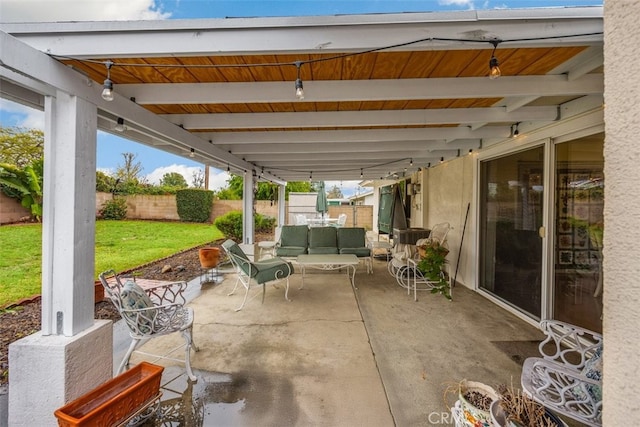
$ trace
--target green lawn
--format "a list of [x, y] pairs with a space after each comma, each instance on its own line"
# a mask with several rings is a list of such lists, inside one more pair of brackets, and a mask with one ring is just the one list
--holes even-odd
[[[96, 221], [96, 256], [95, 271], [96, 277], [101, 272], [112, 268], [117, 271], [126, 270], [157, 259], [171, 255], [177, 252], [225, 237], [216, 227], [210, 224], [144, 221]], [[4, 226], [0, 227], [0, 289], [0, 308], [16, 301], [41, 293], [42, 225], [37, 223], [28, 225]]]

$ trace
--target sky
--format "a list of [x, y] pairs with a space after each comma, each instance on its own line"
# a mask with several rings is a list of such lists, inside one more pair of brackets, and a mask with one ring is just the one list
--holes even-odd
[[[78, 21], [134, 20], [183, 19], [241, 17], [294, 16], [443, 11], [458, 10], [582, 6], [601, 6], [604, 0], [2, 0], [1, 0], [0, 1], [0, 22]], [[97, 168], [106, 173], [113, 173], [123, 162], [123, 153], [134, 153], [143, 168], [143, 174], [149, 183], [158, 183], [165, 173], [180, 172], [191, 185], [193, 174], [205, 167], [187, 157], [178, 156], [106, 133], [99, 131], [97, 137]], [[0, 98], [0, 125], [5, 127], [14, 126], [28, 128], [44, 129], [44, 113]], [[339, 186], [345, 198], [362, 191], [357, 181], [326, 181], [326, 189]], [[214, 190], [225, 187], [229, 175], [225, 172], [211, 167], [209, 188]]]

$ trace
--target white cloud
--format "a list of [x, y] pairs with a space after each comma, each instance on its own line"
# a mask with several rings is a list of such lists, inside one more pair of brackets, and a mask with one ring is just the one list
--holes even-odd
[[358, 183], [361, 181], [325, 181], [325, 187], [326, 191], [330, 191], [334, 186], [338, 187], [345, 198], [349, 197], [356, 194], [358, 192], [363, 194], [363, 188], [358, 189]]
[[213, 190], [218, 190], [227, 187], [228, 183], [227, 182], [231, 175], [224, 171], [219, 171], [213, 168], [210, 168], [209, 185], [208, 189]]
[[44, 130], [44, 112], [4, 99], [0, 99], [0, 110], [4, 112], [7, 116], [6, 125], [27, 128]]
[[441, 5], [446, 6], [450, 6], [452, 5], [466, 7], [470, 9], [474, 9], [474, 1], [472, 0], [438, 0], [438, 4]]
[[166, 19], [170, 17], [170, 13], [163, 12], [162, 7], [154, 0], [0, 0], [0, 8], [2, 12], [1, 22], [45, 22], [68, 21], [97, 21], [120, 20], [151, 20]]
[[176, 172], [182, 175], [185, 179], [187, 183], [191, 186], [193, 178], [193, 174], [199, 172], [197, 171], [203, 169], [199, 167], [173, 164], [169, 166], [165, 166], [157, 168], [150, 173], [146, 175], [147, 182], [151, 184], [158, 184], [164, 175], [168, 173]]

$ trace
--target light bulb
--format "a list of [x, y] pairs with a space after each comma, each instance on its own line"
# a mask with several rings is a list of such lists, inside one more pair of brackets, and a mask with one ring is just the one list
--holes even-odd
[[194, 158], [195, 156], [195, 149], [193, 148], [191, 148], [190, 152], [189, 157]]
[[119, 132], [123, 132], [128, 129], [124, 123], [124, 119], [120, 117], [117, 118], [117, 123], [114, 128], [114, 130]]
[[112, 82], [108, 77], [104, 82], [103, 86], [104, 88], [101, 95], [104, 100], [107, 101], [113, 101], [114, 98], [113, 93], [113, 84]]
[[501, 71], [499, 67], [499, 63], [497, 58], [494, 56], [492, 56], [489, 63], [490, 70], [489, 77], [491, 79], [496, 79], [501, 76]]
[[295, 95], [298, 100], [303, 100], [304, 98], [304, 93], [302, 80], [298, 77], [295, 82]]

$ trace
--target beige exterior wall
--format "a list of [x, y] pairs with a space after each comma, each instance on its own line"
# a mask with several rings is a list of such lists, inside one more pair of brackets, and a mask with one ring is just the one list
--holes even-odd
[[[474, 234], [475, 228], [473, 224], [474, 214], [473, 206], [471, 204], [464, 239], [462, 237], [467, 207], [472, 201], [473, 187], [473, 175], [475, 156], [464, 156], [437, 165], [423, 171], [421, 190], [423, 202], [422, 216], [424, 228], [429, 228], [438, 223], [449, 222], [451, 229], [447, 237], [448, 247], [450, 251], [447, 257], [449, 274], [453, 277], [460, 257], [456, 282], [473, 289], [474, 285]], [[463, 243], [462, 250], [460, 250], [461, 239]]]
[[604, 148], [606, 187], [604, 218], [605, 226], [603, 258], [604, 262], [603, 329], [605, 338], [604, 355], [604, 426], [622, 426], [636, 423], [632, 420], [640, 418], [640, 407], [637, 402], [640, 394], [640, 367], [636, 362], [640, 345], [639, 339], [640, 317], [640, 187], [638, 183], [640, 179], [640, 152], [638, 136], [640, 132], [640, 81], [637, 74], [640, 64], [640, 28], [637, 23], [640, 16], [640, 3], [636, 0], [617, 0], [605, 2], [604, 8], [605, 107], [605, 144]]
[[26, 209], [15, 199], [10, 198], [4, 194], [5, 193], [0, 192], [0, 224], [4, 224], [17, 222], [26, 217], [30, 217], [30, 212]]
[[[172, 220], [179, 220], [175, 199], [174, 195], [158, 196], [136, 195], [127, 197], [127, 219], [135, 219]], [[344, 212], [347, 216], [346, 226], [363, 227], [370, 231], [373, 225], [372, 214], [373, 206], [330, 206], [328, 216], [334, 218]], [[220, 216], [230, 211], [242, 211], [242, 200], [214, 200], [212, 212], [211, 221]], [[277, 218], [278, 208], [277, 203], [260, 200], [255, 202], [256, 212], [271, 217]], [[103, 203], [113, 196], [109, 193], [96, 193], [96, 212], [100, 210]], [[285, 203], [285, 212], [287, 212], [287, 207]]]

